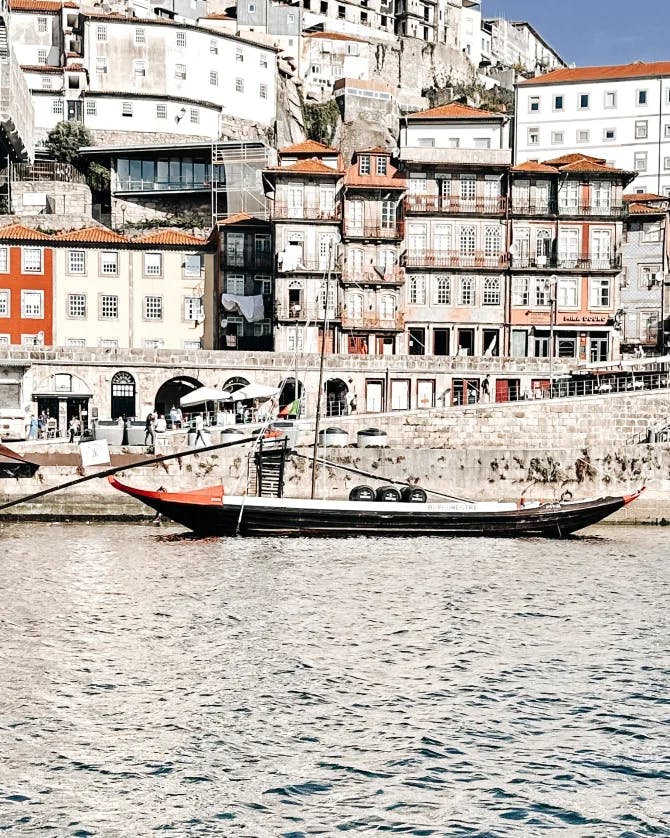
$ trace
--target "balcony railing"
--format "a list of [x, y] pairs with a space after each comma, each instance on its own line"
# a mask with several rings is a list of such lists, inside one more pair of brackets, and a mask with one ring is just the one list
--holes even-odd
[[230, 252], [223, 250], [221, 257], [222, 265], [227, 268], [244, 268], [250, 270], [266, 271], [269, 272], [273, 268], [274, 257], [272, 253], [258, 253], [252, 250], [246, 250], [242, 252]]
[[501, 196], [488, 198], [484, 197], [479, 197], [471, 199], [464, 199], [459, 196], [415, 195], [407, 195], [404, 200], [405, 211], [409, 213], [424, 214], [439, 214], [443, 213], [454, 214], [504, 214], [506, 206], [506, 198]]
[[624, 217], [626, 210], [623, 204], [596, 203], [592, 204], [558, 205], [554, 200], [547, 202], [520, 203], [512, 202], [512, 215], [544, 216], [549, 215], [554, 216], [581, 217], [579, 216], [617, 218]]
[[52, 181], [74, 183], [86, 183], [86, 177], [71, 165], [66, 163], [42, 161], [33, 164], [21, 163], [14, 164], [11, 171], [12, 179], [16, 181]]
[[335, 221], [340, 219], [341, 215], [340, 204], [336, 203], [334, 207], [328, 208], [324, 208], [319, 204], [304, 204], [300, 207], [279, 202], [271, 206], [271, 217], [274, 219], [296, 219], [320, 221]]
[[378, 223], [358, 223], [345, 218], [343, 225], [343, 234], [350, 238], [398, 239], [402, 239], [404, 232], [404, 226], [402, 222], [398, 221], [391, 224], [382, 225]]
[[339, 320], [339, 309], [335, 306], [329, 306], [326, 312], [323, 306], [315, 305], [306, 306], [299, 304], [286, 305], [281, 304], [276, 306], [276, 316], [278, 320], [307, 321], [322, 322], [325, 315], [329, 321]]
[[360, 270], [352, 269], [347, 269], [343, 270], [341, 280], [343, 284], [371, 284], [400, 285], [404, 283], [405, 279], [404, 268], [399, 267], [395, 267], [388, 270], [381, 268], [379, 270], [371, 269]]
[[508, 266], [508, 258], [506, 254], [489, 255], [481, 253], [467, 254], [456, 252], [434, 251], [427, 250], [422, 252], [408, 251], [404, 258], [406, 267], [465, 268], [463, 269], [480, 268], [501, 269]]
[[575, 256], [558, 254], [557, 256], [538, 256], [512, 257], [511, 266], [512, 270], [533, 269], [546, 270], [544, 269], [574, 271], [607, 271], [620, 270], [622, 265], [621, 255], [612, 255], [604, 257]]
[[174, 191], [188, 191], [209, 190], [211, 187], [211, 181], [207, 180], [199, 180], [192, 178], [177, 178], [165, 180], [147, 179], [119, 178], [115, 191], [118, 192], [143, 192]]
[[341, 313], [341, 323], [342, 329], [358, 330], [363, 331], [400, 331], [404, 329], [405, 320], [402, 312], [395, 312], [392, 316], [388, 316], [372, 314], [360, 315], [353, 313], [349, 313], [347, 309], [343, 307]]
[[[288, 258], [278, 258], [278, 271], [282, 273], [318, 273], [325, 274], [328, 270], [328, 258], [320, 259]], [[333, 274], [341, 272], [335, 259], [330, 269]]]

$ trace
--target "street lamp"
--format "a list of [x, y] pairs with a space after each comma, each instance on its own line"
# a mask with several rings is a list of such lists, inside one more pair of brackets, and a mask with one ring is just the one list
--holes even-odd
[[553, 398], [553, 371], [554, 349], [554, 329], [556, 318], [556, 294], [558, 279], [557, 275], [553, 274], [545, 281], [547, 290], [549, 290], [550, 320], [549, 357], [549, 368], [550, 390], [549, 397]]

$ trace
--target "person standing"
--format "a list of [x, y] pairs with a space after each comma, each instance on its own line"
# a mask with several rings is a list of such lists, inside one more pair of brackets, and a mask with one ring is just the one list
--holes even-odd
[[482, 402], [489, 403], [490, 401], [490, 378], [488, 373], [483, 380], [481, 386], [482, 398]]
[[196, 432], [194, 444], [194, 447], [197, 447], [199, 439], [201, 441], [203, 446], [207, 445], [203, 432], [204, 428], [204, 423], [203, 419], [202, 414], [197, 414], [195, 418], [195, 422], [194, 426]]
[[149, 412], [146, 418], [145, 425], [145, 439], [144, 444], [146, 445], [155, 446], [155, 417], [153, 412]]
[[69, 432], [69, 441], [71, 444], [74, 443], [75, 436], [77, 432], [78, 421], [76, 417], [73, 416], [70, 421], [68, 426]]

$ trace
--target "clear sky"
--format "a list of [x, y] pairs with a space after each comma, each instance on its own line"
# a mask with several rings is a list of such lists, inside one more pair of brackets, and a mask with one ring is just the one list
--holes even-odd
[[532, 24], [542, 36], [563, 58], [568, 64], [574, 63], [579, 66], [622, 64], [634, 61], [670, 60], [670, 0], [482, 0], [482, 17], [504, 17], [510, 20], [525, 20]]

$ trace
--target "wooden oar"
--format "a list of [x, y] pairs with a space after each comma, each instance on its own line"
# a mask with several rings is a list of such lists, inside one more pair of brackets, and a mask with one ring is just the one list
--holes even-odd
[[0, 505], [0, 511], [27, 502], [31, 501], [63, 489], [95, 479], [110, 476], [118, 472], [132, 469], [147, 465], [164, 462], [196, 454], [204, 453], [256, 441], [256, 437], [245, 437], [241, 439], [194, 449], [189, 449], [176, 453], [151, 457], [141, 461], [121, 466], [112, 467], [98, 472], [71, 480], [54, 487], [48, 488], [21, 498], [12, 500]]

